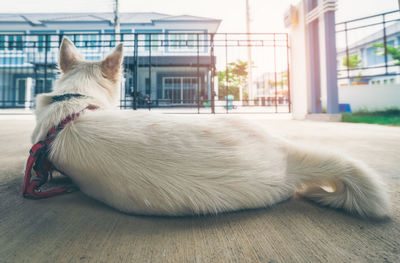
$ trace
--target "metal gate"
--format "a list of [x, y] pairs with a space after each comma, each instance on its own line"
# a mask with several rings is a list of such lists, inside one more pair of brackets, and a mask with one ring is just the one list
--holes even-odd
[[[177, 33], [121, 33], [119, 38], [124, 44], [124, 74], [121, 86], [120, 109], [129, 109], [166, 110], [175, 112], [196, 113], [290, 113], [290, 84], [288, 34], [284, 33], [241, 34], [237, 33]], [[0, 35], [0, 108], [34, 108], [34, 97], [39, 93], [51, 91], [58, 74], [57, 66], [59, 46], [63, 37], [67, 36], [72, 40], [85, 58], [90, 61], [99, 60], [115, 46], [116, 42], [115, 34], [84, 34], [80, 33], [67, 35], [55, 34]]]

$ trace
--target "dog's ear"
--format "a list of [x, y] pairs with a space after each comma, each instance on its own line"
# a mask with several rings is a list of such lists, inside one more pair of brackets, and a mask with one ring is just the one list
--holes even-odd
[[62, 43], [60, 47], [59, 58], [59, 66], [62, 72], [65, 73], [69, 71], [78, 61], [83, 60], [82, 56], [80, 54], [72, 42], [66, 37], [64, 37], [62, 41]]
[[118, 81], [120, 77], [121, 69], [121, 65], [123, 61], [123, 45], [124, 44], [120, 43], [114, 49], [101, 63], [101, 67], [103, 75], [110, 80], [114, 81]]

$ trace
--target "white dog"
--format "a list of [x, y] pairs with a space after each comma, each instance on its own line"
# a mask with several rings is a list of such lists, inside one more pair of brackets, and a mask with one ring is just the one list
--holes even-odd
[[[124, 212], [131, 213], [161, 215], [179, 215], [212, 214], [228, 211], [269, 206], [291, 197], [300, 187], [304, 196], [321, 204], [342, 209], [365, 217], [382, 218], [390, 215], [390, 204], [383, 184], [373, 172], [361, 164], [334, 154], [303, 149], [285, 141], [268, 135], [260, 128], [241, 120], [212, 116], [205, 120], [188, 120], [180, 117], [149, 113], [111, 110], [119, 96], [119, 82], [121, 73], [122, 45], [118, 45], [102, 62], [85, 62], [71, 41], [65, 38], [60, 48], [60, 68], [63, 74], [55, 85], [54, 92], [37, 96], [37, 124], [32, 136], [33, 143], [45, 138], [47, 131], [72, 114], [83, 110], [88, 106], [98, 107], [95, 111], [86, 110], [75, 120], [67, 124], [51, 144], [49, 158], [55, 167], [69, 175], [85, 194]], [[69, 93], [85, 95], [54, 102], [52, 97]], [[334, 191], [326, 191], [324, 186], [330, 186]]]

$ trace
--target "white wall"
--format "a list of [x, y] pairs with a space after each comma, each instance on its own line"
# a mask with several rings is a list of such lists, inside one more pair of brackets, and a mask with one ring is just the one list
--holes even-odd
[[291, 91], [292, 111], [294, 119], [304, 119], [308, 111], [308, 89], [307, 70], [307, 61], [306, 48], [304, 12], [304, 3], [302, 0], [296, 7], [298, 10], [298, 23], [295, 25], [291, 25], [289, 37], [290, 37], [291, 59], [290, 78], [290, 82], [292, 86]]
[[400, 84], [387, 84], [385, 85], [373, 85], [351, 86], [339, 87], [339, 103], [343, 104], [344, 103], [350, 104], [353, 112], [360, 110], [376, 110], [385, 109], [391, 107], [395, 107], [400, 108]]

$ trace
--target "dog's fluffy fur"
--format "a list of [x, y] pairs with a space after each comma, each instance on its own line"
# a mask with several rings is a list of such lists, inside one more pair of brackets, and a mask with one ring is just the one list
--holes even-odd
[[[391, 210], [384, 186], [374, 172], [358, 162], [331, 153], [319, 152], [298, 147], [284, 140], [270, 136], [260, 127], [242, 120], [214, 116], [195, 121], [179, 117], [151, 113], [111, 110], [118, 96], [122, 57], [122, 45], [118, 45], [102, 62], [85, 62], [72, 43], [65, 37], [60, 48], [60, 68], [63, 74], [56, 83], [54, 92], [37, 96], [37, 124], [32, 136], [32, 143], [44, 139], [47, 131], [69, 115], [80, 111], [89, 105], [100, 107], [95, 111], [86, 111], [76, 120], [66, 125], [51, 145], [49, 158], [56, 167], [70, 176], [84, 193], [117, 209], [129, 213], [169, 215], [213, 214], [226, 211], [270, 206], [291, 197], [301, 188], [304, 196], [321, 204], [345, 210], [362, 216], [378, 218], [387, 217]], [[51, 103], [52, 96], [66, 93], [78, 93], [88, 96], [84, 98], [74, 98], [64, 101]], [[324, 186], [330, 186], [334, 192], [324, 190]]]

